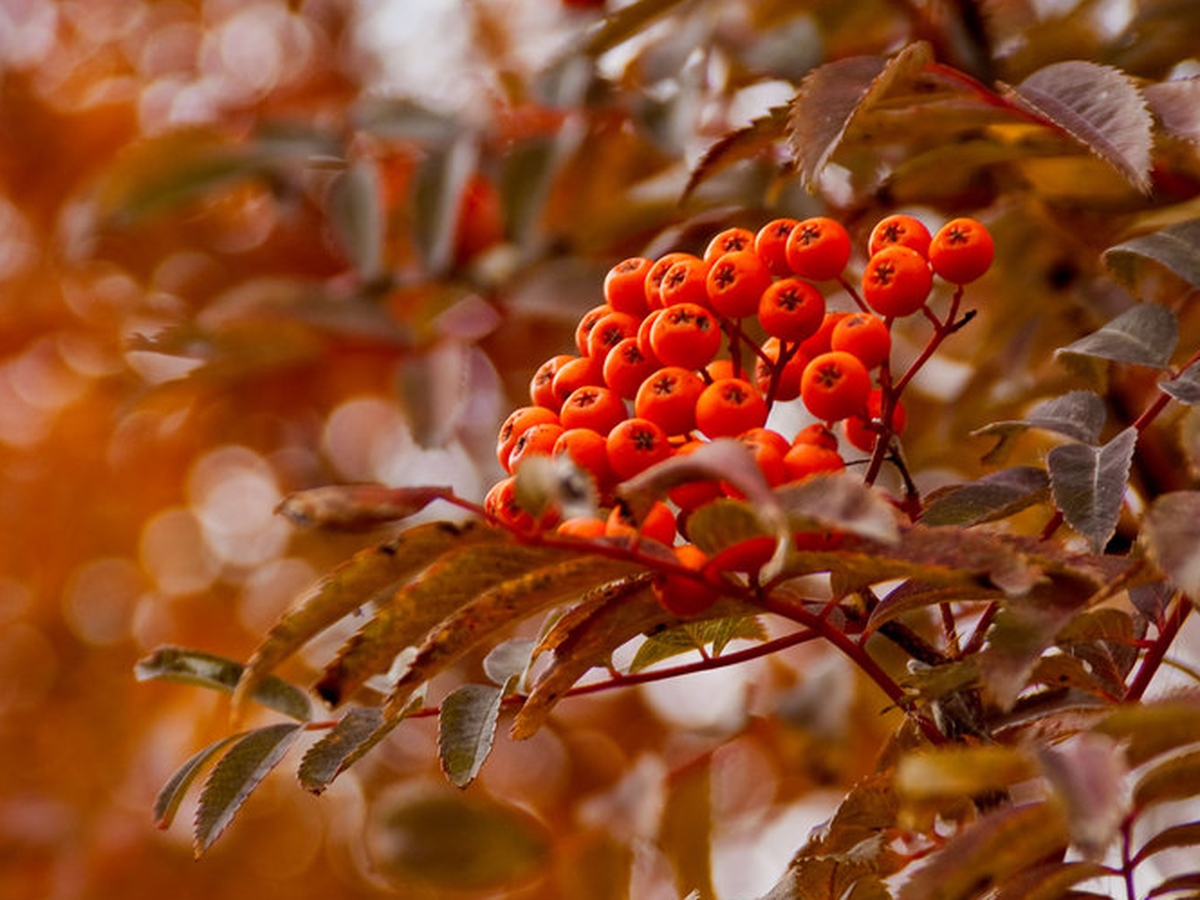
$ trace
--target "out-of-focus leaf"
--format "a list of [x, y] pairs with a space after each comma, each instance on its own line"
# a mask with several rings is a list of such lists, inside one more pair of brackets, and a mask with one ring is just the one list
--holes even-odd
[[1200, 77], [1192, 77], [1173, 79], [1146, 85], [1142, 92], [1148, 106], [1164, 130], [1173, 135], [1195, 143], [1200, 143]]
[[452, 438], [462, 422], [471, 395], [472, 349], [466, 342], [442, 340], [420, 352], [406, 355], [401, 361], [397, 371], [397, 378], [406, 413], [406, 420], [417, 443], [424, 447], [441, 448]]
[[408, 517], [422, 510], [430, 503], [451, 494], [450, 487], [405, 487], [397, 488], [376, 484], [354, 484], [350, 485], [329, 485], [290, 493], [277, 507], [275, 511], [300, 527], [352, 531], [370, 529]]
[[1200, 750], [1194, 750], [1175, 755], [1157, 763], [1137, 780], [1133, 790], [1133, 803], [1136, 810], [1140, 811], [1153, 804], [1169, 801], [1190, 799], [1200, 794]]
[[[240, 663], [212, 654], [176, 647], [163, 647], [138, 663], [134, 671], [139, 680], [165, 680], [193, 684], [232, 693], [243, 676], [243, 667]], [[277, 678], [272, 677], [260, 680], [243, 696], [276, 711], [302, 722], [309, 719], [311, 712], [308, 696], [296, 686]]]
[[863, 484], [861, 479], [841, 473], [829, 475], [818, 475], [778, 489], [773, 493], [793, 524], [801, 527], [815, 523], [823, 527], [861, 536], [885, 544], [897, 544], [900, 539], [900, 530], [895, 509], [882, 495]]
[[502, 702], [507, 690], [515, 683], [514, 675], [505, 687], [475, 684], [462, 685], [443, 699], [440, 712], [438, 746], [442, 769], [449, 781], [457, 787], [465, 787], [477, 776], [492, 748]]
[[489, 652], [483, 661], [484, 672], [493, 683], [499, 686], [505, 685], [515, 676], [519, 678], [525, 676], [538, 641], [531, 638], [515, 638], [500, 643]]
[[492, 892], [514, 888], [540, 874], [552, 857], [552, 838], [543, 824], [528, 813], [477, 792], [436, 792], [424, 789], [386, 802], [366, 837], [374, 867], [401, 885], [418, 884], [440, 895], [450, 891]]
[[1191, 285], [1200, 287], [1200, 219], [1192, 219], [1154, 232], [1129, 239], [1106, 250], [1103, 254], [1103, 260], [1113, 271], [1128, 283], [1134, 283], [1139, 262], [1146, 259], [1159, 263]]
[[1113, 738], [1093, 732], [1080, 735], [1077, 739], [1060, 747], [1039, 746], [1037, 756], [1042, 772], [1053, 787], [1064, 808], [1073, 845], [1089, 860], [1102, 863], [1106, 850], [1118, 836], [1126, 811], [1125, 780], [1127, 773]]
[[460, 130], [456, 139], [430, 153], [418, 169], [413, 193], [414, 211], [413, 231], [418, 239], [426, 268], [432, 273], [439, 274], [447, 272], [453, 261], [457, 228], [463, 197], [470, 179], [476, 171], [479, 153], [477, 138]]
[[186, 761], [170, 778], [164, 785], [157, 796], [154, 805], [154, 814], [155, 824], [161, 829], [169, 828], [187, 791], [210, 761], [241, 735], [233, 734], [218, 740], [199, 751]]
[[517, 468], [514, 494], [518, 506], [538, 519], [549, 510], [556, 509], [564, 520], [577, 516], [596, 516], [598, 512], [598, 499], [594, 480], [591, 475], [580, 468], [566, 453], [557, 456], [535, 455], [521, 461]]
[[880, 100], [898, 80], [914, 77], [932, 58], [928, 44], [912, 43], [891, 59], [866, 56], [845, 58], [822, 65], [805, 77], [792, 103], [788, 121], [788, 138], [802, 181], [810, 188], [816, 185], [824, 168], [857, 118], [868, 113], [872, 105]]
[[1154, 500], [1144, 517], [1141, 538], [1145, 543], [1150, 559], [1195, 603], [1200, 605], [1200, 491], [1180, 491], [1163, 494]]
[[958, 584], [952, 585], [930, 584], [917, 578], [905, 582], [886, 594], [871, 612], [865, 627], [867, 634], [876, 631], [884, 624], [913, 610], [942, 603], [974, 601], [994, 601], [1003, 598], [1002, 590], [984, 585]]
[[382, 190], [379, 173], [373, 160], [364, 159], [355, 161], [346, 168], [332, 185], [329, 193], [330, 221], [334, 232], [361, 279], [369, 283], [377, 279], [383, 272], [384, 216]]
[[423, 641], [412, 664], [396, 684], [387, 705], [388, 715], [402, 706], [415, 688], [443, 670], [469, 650], [496, 633], [518, 621], [562, 603], [577, 599], [589, 591], [637, 572], [642, 566], [630, 562], [593, 556], [583, 556], [549, 565], [496, 582], [445, 618]]
[[761, 641], [767, 638], [766, 632], [758, 618], [751, 616], [737, 616], [728, 618], [686, 623], [648, 637], [638, 649], [628, 668], [632, 674], [664, 660], [712, 644], [714, 656], [719, 655], [724, 646], [731, 640], [740, 639]]
[[1094, 862], [1048, 862], [1018, 874], [1005, 884], [994, 895], [994, 900], [1066, 900], [1070, 898], [1081, 900], [1086, 897], [1099, 897], [1099, 895], [1083, 894], [1071, 890], [1076, 884], [1108, 874], [1108, 870]]
[[1054, 501], [1070, 526], [1087, 538], [1096, 552], [1100, 552], [1115, 531], [1138, 436], [1136, 429], [1129, 427], [1099, 448], [1078, 443], [1062, 445], [1051, 449], [1047, 459]]
[[284, 723], [253, 730], [239, 737], [217, 764], [206, 781], [200, 796], [194, 830], [196, 856], [201, 855], [208, 849], [230, 823], [249, 795], [281, 760], [302, 732], [301, 725]]
[[[1153, 898], [1163, 896], [1173, 896], [1175, 900], [1195, 900], [1200, 894], [1200, 872], [1191, 872], [1170, 877], [1161, 882], [1157, 886], [1147, 893], [1147, 898]], [[1182, 894], [1183, 891], [1190, 891], [1186, 894]]]
[[1110, 699], [1114, 696], [1111, 686], [1102, 682], [1082, 660], [1070, 654], [1062, 653], [1043, 656], [1038, 658], [1030, 676], [1030, 682], [1058, 688], [1073, 688], [1100, 697]]
[[1118, 739], [1123, 743], [1126, 763], [1132, 769], [1159, 755], [1192, 744], [1200, 743], [1200, 695], [1193, 694], [1142, 704], [1122, 705], [1094, 727], [1095, 731]]
[[1094, 681], [1111, 696], [1118, 697], [1124, 694], [1126, 678], [1139, 656], [1135, 641], [1142, 635], [1133, 617], [1123, 610], [1106, 607], [1080, 613], [1057, 634], [1056, 643], [1069, 655], [1085, 664]]
[[1116, 69], [1081, 60], [1072, 60], [1049, 65], [1033, 73], [1012, 90], [1016, 102], [1050, 121], [1118, 171], [1141, 192], [1148, 193], [1151, 187], [1150, 177], [1153, 121], [1140, 91], [1126, 74]]
[[700, 896], [716, 897], [712, 882], [711, 859], [713, 817], [711, 799], [711, 756], [706, 755], [672, 773], [668, 782], [658, 841], [675, 874], [675, 883], [680, 892], [692, 888], [698, 891]]
[[1064, 816], [1057, 807], [1048, 802], [1002, 808], [985, 816], [952, 838], [902, 885], [897, 896], [898, 900], [968, 900], [979, 895], [982, 887], [1002, 885], [1052, 854], [1066, 848], [1069, 838]]
[[598, 56], [617, 46], [641, 32], [652, 22], [680, 4], [684, 0], [637, 0], [622, 7], [608, 16], [589, 38], [582, 50], [589, 55]]
[[234, 697], [234, 714], [271, 671], [317, 634], [366, 604], [397, 583], [417, 573], [453, 547], [504, 539], [502, 533], [479, 523], [459, 524], [436, 522], [419, 525], [384, 543], [361, 550], [326, 575], [280, 618], [253, 653], [237, 686]]
[[1056, 355], [1065, 354], [1081, 355], [1119, 362], [1165, 369], [1178, 342], [1178, 322], [1174, 313], [1166, 307], [1151, 303], [1141, 303], [1121, 314], [1098, 330], [1056, 351]]
[[1155, 854], [1165, 850], [1182, 847], [1200, 846], [1200, 821], [1194, 821], [1170, 827], [1165, 830], [1154, 835], [1142, 846], [1132, 859], [1132, 864], [1136, 866], [1146, 859]]
[[1064, 435], [1074, 440], [1090, 444], [1098, 440], [1106, 418], [1105, 403], [1096, 393], [1079, 390], [1049, 399], [1036, 405], [1025, 419], [999, 422], [986, 425], [972, 432], [976, 436], [995, 436], [999, 438], [997, 445], [985, 455], [984, 462], [998, 463], [1007, 457], [1017, 437], [1027, 429], [1034, 428]]
[[484, 530], [499, 536], [495, 540], [466, 546], [443, 554], [419, 577], [400, 588], [390, 599], [381, 602], [375, 616], [358, 631], [327, 666], [317, 686], [318, 693], [331, 705], [337, 705], [372, 676], [388, 670], [397, 654], [408, 647], [419, 645], [439, 622], [503, 582], [520, 577], [566, 555], [558, 551], [511, 544], [499, 530], [480, 526]]
[[699, 161], [693, 168], [683, 192], [683, 199], [688, 198], [698, 185], [716, 173], [737, 162], [757, 157], [776, 149], [787, 132], [789, 105], [780, 105], [772, 108], [765, 114], [754, 119], [746, 126], [726, 134], [707, 149]]
[[686, 520], [687, 538], [711, 557], [730, 547], [761, 537], [771, 536], [749, 503], [728, 498], [719, 498], [691, 512]]
[[907, 755], [900, 760], [895, 772], [895, 789], [902, 800], [922, 802], [939, 799], [970, 798], [1006, 789], [1037, 774], [1037, 764], [1027, 753], [1017, 748], [994, 745], [950, 746]]
[[930, 493], [920, 520], [925, 525], [958, 525], [966, 527], [1005, 518], [1042, 501], [1049, 496], [1049, 477], [1043, 469], [1030, 466], [1022, 466], [996, 472], [973, 482], [950, 486]]
[[1200, 362], [1195, 362], [1188, 366], [1174, 378], [1160, 382], [1159, 388], [1180, 402], [1190, 405], [1200, 403]]

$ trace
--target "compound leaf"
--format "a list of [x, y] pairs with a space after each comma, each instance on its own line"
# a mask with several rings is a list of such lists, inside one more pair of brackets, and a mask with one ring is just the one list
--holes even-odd
[[760, 641], [766, 639], [767, 633], [756, 616], [738, 616], [694, 622], [690, 621], [650, 636], [639, 647], [629, 666], [629, 672], [635, 673], [666, 659], [710, 645], [716, 657], [730, 640], [739, 639]]
[[[136, 664], [135, 673], [138, 680], [166, 680], [192, 684], [232, 693], [245, 675], [241, 664], [220, 656], [179, 647], [163, 647]], [[308, 696], [299, 688], [277, 677], [268, 677], [257, 682], [246, 696], [267, 707], [302, 722], [309, 720], [311, 712]]]
[[1160, 264], [1193, 286], [1200, 287], [1200, 219], [1193, 219], [1176, 224], [1155, 232], [1135, 237], [1107, 249], [1103, 254], [1104, 263], [1128, 283], [1134, 283], [1138, 264], [1142, 260], [1151, 260]]
[[1051, 449], [1047, 459], [1054, 501], [1069, 525], [1088, 539], [1096, 552], [1100, 552], [1115, 531], [1138, 436], [1137, 430], [1130, 426], [1100, 448], [1074, 442]]
[[1141, 537], [1153, 562], [1195, 603], [1200, 603], [1200, 491], [1179, 491], [1164, 494], [1155, 499], [1145, 514]]
[[1178, 323], [1175, 313], [1163, 306], [1151, 303], [1141, 303], [1118, 316], [1098, 330], [1057, 351], [1055, 355], [1072, 354], [1161, 369], [1166, 367], [1178, 341]]
[[1146, 107], [1144, 98], [1132, 80], [1120, 70], [1081, 60], [1072, 60], [1049, 65], [1033, 73], [1012, 90], [1016, 102], [1051, 122], [1119, 172], [1142, 193], [1149, 193], [1151, 186], [1152, 117]]
[[377, 732], [383, 720], [382, 711], [375, 707], [356, 707], [347, 711], [333, 728], [309, 748], [302, 758], [297, 774], [300, 784], [308, 790], [319, 795], [348, 765], [350, 761], [360, 756], [371, 737]]
[[302, 732], [302, 728], [299, 724], [283, 723], [254, 730], [241, 735], [213, 769], [202, 790], [196, 816], [194, 832], [196, 855], [201, 855], [211, 846], [229, 824], [247, 798], [263, 779], [281, 760]]

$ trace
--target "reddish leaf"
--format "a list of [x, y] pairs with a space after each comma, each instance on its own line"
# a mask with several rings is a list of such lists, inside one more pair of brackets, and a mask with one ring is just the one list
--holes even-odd
[[1086, 733], [1060, 747], [1039, 747], [1038, 758], [1043, 773], [1063, 803], [1073, 844], [1086, 858], [1096, 862], [1102, 862], [1106, 851], [1117, 837], [1126, 812], [1125, 779], [1127, 772], [1114, 740], [1099, 733]]
[[1157, 763], [1138, 779], [1133, 791], [1133, 802], [1136, 810], [1141, 811], [1148, 806], [1164, 802], [1190, 799], [1200, 794], [1200, 750], [1192, 750], [1168, 758]]
[[787, 132], [789, 106], [778, 106], [772, 108], [765, 114], [752, 120], [749, 125], [725, 135], [707, 149], [692, 171], [683, 192], [683, 199], [689, 197], [699, 184], [728, 166], [740, 161], [753, 158], [774, 151]]
[[1151, 560], [1195, 603], [1200, 604], [1200, 491], [1180, 491], [1162, 495], [1153, 502], [1144, 517], [1141, 539], [1145, 542]]
[[1067, 61], [1047, 66], [1032, 74], [1013, 89], [1014, 101], [1048, 120], [1116, 169], [1141, 192], [1149, 194], [1152, 144], [1152, 120], [1140, 91], [1129, 77], [1117, 69], [1083, 61]]

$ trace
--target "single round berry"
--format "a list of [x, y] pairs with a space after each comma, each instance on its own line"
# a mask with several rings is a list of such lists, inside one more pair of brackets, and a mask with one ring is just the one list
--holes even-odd
[[645, 381], [639, 389], [634, 402], [635, 416], [655, 422], [668, 435], [684, 434], [695, 428], [695, 411], [696, 403], [705, 387], [703, 379], [695, 371], [675, 366], [668, 366], [661, 369]]
[[706, 288], [709, 304], [716, 312], [729, 318], [742, 318], [755, 315], [759, 309], [760, 297], [772, 284], [772, 277], [769, 269], [752, 250], [742, 250], [728, 253], [716, 259], [709, 269], [706, 280]]
[[483, 505], [486, 514], [502, 525], [521, 531], [529, 532], [541, 527], [549, 527], [555, 524], [559, 514], [551, 509], [543, 513], [540, 520], [536, 520], [532, 514], [525, 510], [517, 503], [515, 486], [516, 482], [515, 476], [508, 476], [498, 482], [490, 489], [485, 497]]
[[817, 288], [802, 279], [789, 277], [774, 282], [762, 292], [758, 303], [757, 316], [762, 327], [767, 334], [788, 341], [803, 341], [813, 336], [823, 323], [826, 313], [826, 300]]
[[654, 261], [647, 273], [644, 285], [647, 307], [651, 311], [662, 308], [663, 304], [661, 293], [661, 286], [668, 270], [677, 262], [687, 259], [699, 259], [693, 255], [683, 252], [672, 252], [666, 254]]
[[533, 403], [557, 412], [561, 406], [561, 399], [555, 395], [553, 387], [553, 380], [559, 368], [577, 357], [565, 354], [559, 354], [544, 362], [535, 372], [530, 382], [530, 396]]
[[645, 316], [648, 311], [645, 283], [653, 262], [645, 257], [630, 257], [612, 267], [606, 275], [603, 285], [603, 293], [605, 301], [613, 310], [630, 314], [640, 318]]
[[590, 330], [587, 339], [587, 355], [603, 362], [612, 348], [625, 338], [636, 336], [641, 320], [631, 314], [613, 311], [598, 319]]
[[976, 220], [964, 217], [955, 219], [942, 226], [933, 237], [929, 249], [929, 261], [935, 273], [947, 281], [957, 285], [963, 285], [978, 279], [989, 269], [994, 257], [994, 243], [986, 227]]
[[817, 281], [835, 279], [841, 274], [849, 260], [851, 252], [851, 241], [845, 228], [837, 221], [827, 217], [812, 217], [799, 222], [790, 233], [785, 246], [786, 257], [790, 270], [801, 277]]
[[652, 465], [667, 459], [671, 453], [667, 434], [654, 422], [640, 418], [629, 418], [620, 423], [610, 431], [606, 439], [606, 452], [611, 470], [618, 479], [623, 480], [630, 478]]
[[623, 400], [613, 391], [606, 387], [584, 386], [573, 391], [564, 402], [560, 414], [560, 422], [565, 429], [587, 428], [605, 435], [621, 421], [627, 418], [627, 411]]
[[[702, 614], [711, 608], [720, 597], [718, 590], [701, 579], [671, 573], [658, 575], [652, 584], [652, 589], [658, 602], [667, 612], [680, 617], [690, 617]], [[693, 544], [684, 544], [673, 549], [678, 561], [683, 567], [700, 573], [708, 562], [708, 556]]]
[[524, 431], [517, 439], [508, 458], [506, 470], [514, 474], [523, 460], [533, 456], [550, 456], [560, 435], [564, 433], [563, 425], [555, 423], [544, 423], [534, 425]]
[[553, 378], [552, 390], [560, 406], [572, 392], [584, 386], [603, 386], [603, 366], [600, 360], [587, 356], [580, 356], [564, 363], [559, 367]]
[[812, 423], [799, 431], [793, 439], [792, 446], [803, 443], [808, 444], [814, 444], [830, 450], [837, 450], [839, 445], [837, 437], [831, 429], [823, 423]]
[[754, 427], [738, 435], [739, 439], [749, 444], [766, 444], [775, 447], [782, 456], [787, 452], [791, 444], [784, 435], [777, 431], [763, 427]]
[[738, 227], [731, 227], [720, 232], [711, 239], [703, 255], [704, 260], [711, 262], [723, 255], [730, 252], [753, 250], [755, 241], [755, 233], [744, 228]]
[[867, 369], [857, 357], [843, 351], [830, 351], [811, 360], [805, 369], [801, 382], [801, 398], [806, 408], [818, 419], [825, 421], [835, 421], [864, 413], [871, 388], [870, 376]]
[[[755, 427], [737, 437], [751, 451], [755, 462], [768, 485], [775, 487], [788, 480], [783, 460], [785, 454], [790, 449], [784, 437], [761, 427]], [[741, 492], [728, 482], [721, 482], [726, 494], [739, 499], [743, 496]], [[777, 435], [779, 441], [772, 438], [753, 436], [757, 433]]]
[[839, 472], [845, 469], [845, 462], [837, 451], [814, 443], [795, 443], [790, 449], [783, 459], [789, 481], [798, 481], [817, 474]]
[[883, 319], [869, 313], [858, 313], [846, 317], [838, 322], [831, 335], [831, 349], [848, 352], [859, 358], [868, 369], [874, 369], [890, 356], [891, 344], [891, 332]]
[[799, 220], [784, 217], [771, 220], [761, 227], [755, 237], [754, 250], [775, 276], [784, 276], [792, 273], [787, 261], [786, 244], [789, 236]]
[[762, 397], [749, 382], [738, 378], [729, 378], [716, 381], [706, 387], [697, 400], [695, 415], [696, 427], [709, 438], [734, 437], [752, 428], [762, 427], [766, 421], [768, 409]]
[[497, 442], [497, 458], [501, 466], [507, 469], [509, 465], [509, 458], [517, 441], [526, 430], [538, 424], [559, 424], [559, 416], [553, 411], [541, 406], [531, 406], [517, 408], [506, 419], [499, 430]]
[[612, 509], [606, 523], [606, 536], [633, 538], [637, 536], [650, 539], [670, 547], [673, 543], [677, 532], [675, 516], [667, 505], [661, 502], [655, 502], [646, 513], [640, 523], [634, 520], [625, 506], [619, 504]]
[[661, 282], [660, 295], [663, 307], [667, 307], [682, 303], [691, 303], [707, 307], [708, 301], [706, 282], [710, 266], [708, 262], [692, 257], [688, 257], [678, 261], [668, 269]]
[[883, 248], [869, 259], [862, 276], [862, 297], [873, 311], [886, 318], [903, 317], [916, 312], [922, 308], [932, 288], [932, 272], [924, 257], [910, 248], [899, 245], [891, 245]]
[[931, 240], [930, 232], [920, 220], [912, 216], [904, 214], [894, 214], [881, 219], [872, 230], [868, 242], [868, 255], [874, 255], [885, 246], [896, 245], [906, 246], [923, 256], [927, 255]]
[[560, 434], [551, 453], [556, 457], [566, 455], [582, 470], [590, 475], [599, 491], [605, 492], [612, 486], [614, 479], [607, 455], [607, 439], [605, 435], [588, 428], [571, 428]]
[[662, 363], [652, 354], [648, 355], [643, 352], [636, 337], [628, 337], [617, 344], [605, 358], [603, 366], [603, 378], [606, 385], [620, 397], [632, 400], [643, 381], [659, 369]]
[[613, 311], [611, 307], [606, 304], [602, 304], [592, 308], [583, 314], [576, 327], [575, 334], [575, 343], [580, 356], [588, 356], [589, 337], [592, 330], [599, 321]]
[[649, 333], [649, 343], [655, 357], [665, 365], [694, 369], [701, 368], [712, 360], [720, 348], [722, 333], [719, 325], [711, 312], [699, 305], [692, 303], [682, 303], [666, 307], [656, 316]]

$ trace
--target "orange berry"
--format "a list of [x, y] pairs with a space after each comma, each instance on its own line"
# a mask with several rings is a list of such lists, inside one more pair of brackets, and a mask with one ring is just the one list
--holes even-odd
[[755, 237], [754, 250], [775, 276], [784, 276], [792, 273], [787, 261], [786, 250], [787, 239], [799, 221], [793, 218], [777, 218], [768, 222], [760, 228]]
[[731, 227], [720, 232], [711, 239], [704, 252], [703, 257], [705, 261], [712, 262], [724, 254], [737, 251], [753, 250], [755, 240], [755, 233], [745, 228], [737, 227]]
[[[668, 489], [668, 497], [680, 510], [690, 511], [700, 507], [725, 494], [718, 481], [711, 479], [700, 479], [674, 485]], [[707, 441], [693, 440], [683, 444], [675, 450], [674, 456], [686, 456], [706, 445]]]
[[784, 457], [784, 464], [789, 481], [798, 481], [816, 474], [838, 472], [844, 470], [845, 462], [837, 451], [812, 443], [795, 443]]
[[859, 313], [847, 316], [838, 322], [831, 335], [831, 349], [837, 351], [846, 351], [859, 358], [868, 369], [874, 369], [889, 357], [891, 348], [891, 334], [889, 328], [882, 318], [868, 313]]
[[562, 400], [554, 394], [553, 380], [559, 368], [577, 357], [565, 354], [559, 354], [544, 362], [535, 372], [530, 382], [530, 397], [535, 405], [547, 408], [556, 412], [560, 409]]
[[728, 378], [718, 380], [707, 386], [698, 397], [695, 412], [696, 427], [709, 438], [733, 437], [749, 429], [764, 426], [768, 412], [766, 403], [751, 384], [743, 379]]
[[660, 426], [653, 422], [642, 418], [629, 418], [620, 423], [609, 432], [606, 439], [606, 453], [610, 468], [618, 480], [627, 480], [650, 466], [669, 458], [671, 453], [667, 435]]
[[703, 379], [695, 371], [675, 366], [668, 366], [661, 369], [646, 380], [638, 390], [634, 403], [635, 416], [655, 422], [668, 435], [684, 434], [695, 428], [695, 413], [696, 403], [705, 387]]
[[680, 303], [668, 306], [657, 315], [649, 330], [649, 343], [655, 357], [668, 366], [677, 366], [689, 369], [701, 368], [713, 359], [720, 347], [722, 332], [716, 319], [705, 307], [692, 303]]
[[616, 393], [606, 387], [584, 386], [573, 391], [564, 402], [560, 415], [560, 421], [564, 429], [587, 428], [606, 435], [614, 426], [627, 417], [627, 412], [624, 402]]
[[661, 294], [662, 283], [668, 270], [677, 262], [688, 259], [699, 260], [694, 255], [682, 252], [673, 252], [664, 255], [654, 262], [647, 273], [644, 285], [648, 309], [652, 311], [663, 307], [664, 303]]
[[881, 219], [873, 228], [868, 241], [868, 254], [873, 255], [886, 246], [895, 245], [906, 246], [923, 256], [927, 255], [931, 240], [930, 232], [920, 220], [905, 214], [894, 214]]
[[657, 358], [643, 352], [636, 337], [628, 337], [617, 344], [606, 356], [603, 366], [603, 378], [606, 385], [620, 397], [632, 400], [643, 381], [659, 369], [661, 364]]
[[887, 318], [903, 317], [916, 312], [924, 305], [932, 287], [932, 273], [926, 259], [910, 248], [896, 244], [883, 247], [869, 259], [862, 276], [862, 296], [868, 306], [878, 314]]
[[562, 425], [555, 423], [544, 423], [534, 425], [525, 430], [517, 439], [508, 458], [507, 472], [514, 473], [523, 460], [532, 456], [548, 456], [552, 454], [557, 440], [564, 431]]
[[[778, 369], [782, 347], [778, 338], [771, 337], [764, 342], [761, 349], [766, 359], [757, 356], [755, 367], [755, 384], [764, 397], [771, 397], [773, 401], [790, 401], [800, 396], [800, 386], [803, 373], [809, 359], [802, 349], [789, 349], [790, 355], [775, 377], [774, 372]], [[775, 381], [774, 395], [770, 392], [773, 376]]]
[[577, 516], [565, 520], [559, 523], [555, 530], [557, 534], [588, 540], [604, 537], [606, 533], [606, 523], [604, 519], [590, 516]]
[[[699, 579], [671, 573], [659, 575], [653, 582], [652, 587], [657, 600], [666, 611], [676, 616], [685, 617], [702, 614], [714, 605], [721, 595], [714, 587]], [[693, 544], [685, 544], [673, 549], [677, 559], [684, 567], [700, 573], [708, 561], [707, 555]]]
[[758, 305], [757, 313], [760, 324], [767, 334], [787, 341], [803, 341], [815, 335], [824, 321], [826, 313], [825, 297], [812, 285], [798, 278], [783, 278], [773, 283], [762, 292]]
[[600, 360], [582, 355], [560, 365], [552, 380], [552, 390], [560, 405], [564, 402], [569, 395], [579, 388], [586, 386], [603, 386], [603, 365]]
[[614, 311], [605, 303], [592, 308], [583, 314], [576, 327], [575, 334], [575, 343], [580, 356], [588, 356], [589, 337], [592, 330], [600, 319]]
[[552, 410], [539, 406], [520, 407], [507, 417], [499, 430], [497, 442], [497, 458], [501, 466], [508, 469], [510, 456], [517, 441], [524, 432], [535, 425], [548, 423], [559, 424], [558, 415]]
[[694, 257], [688, 257], [678, 261], [668, 269], [662, 280], [660, 288], [660, 296], [664, 307], [685, 303], [692, 303], [706, 307], [708, 303], [706, 284], [710, 264]]
[[929, 260], [934, 272], [940, 277], [956, 285], [964, 285], [981, 277], [990, 267], [994, 257], [994, 244], [991, 235], [983, 224], [973, 218], [956, 218], [942, 226], [933, 237], [929, 249]]
[[653, 262], [645, 257], [630, 257], [612, 267], [606, 275], [603, 285], [603, 293], [606, 303], [615, 311], [627, 313], [641, 318], [645, 316], [649, 310], [647, 305], [645, 283]]
[[595, 322], [588, 335], [587, 344], [587, 355], [603, 362], [612, 348], [627, 337], [635, 337], [641, 321], [636, 317], [627, 313], [613, 311], [603, 316]]
[[819, 281], [837, 278], [841, 274], [849, 260], [851, 252], [851, 241], [845, 228], [837, 221], [827, 217], [812, 217], [799, 222], [792, 230], [785, 245], [785, 255], [791, 271], [804, 278]]
[[613, 508], [606, 522], [606, 536], [632, 538], [640, 534], [644, 538], [651, 539], [670, 547], [673, 543], [677, 532], [675, 516], [667, 505], [661, 502], [655, 502], [647, 512], [640, 524], [634, 521], [625, 506], [619, 504]]
[[614, 479], [607, 455], [607, 439], [605, 435], [589, 428], [572, 428], [564, 431], [558, 438], [551, 453], [556, 457], [566, 455], [582, 470], [588, 473], [596, 484], [597, 489], [603, 493], [612, 486]]
[[805, 369], [801, 382], [801, 398], [806, 408], [817, 418], [824, 421], [835, 421], [865, 412], [867, 400], [871, 389], [870, 376], [866, 368], [858, 358], [843, 351], [830, 351], [811, 360]]
[[743, 318], [755, 315], [758, 311], [761, 295], [772, 285], [772, 276], [766, 264], [750, 249], [728, 253], [716, 259], [708, 271], [706, 279], [706, 289], [709, 305], [718, 313], [729, 318]]

